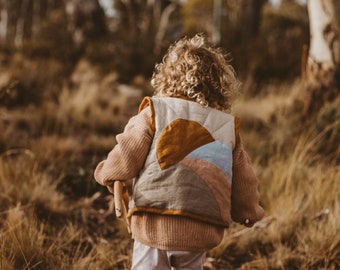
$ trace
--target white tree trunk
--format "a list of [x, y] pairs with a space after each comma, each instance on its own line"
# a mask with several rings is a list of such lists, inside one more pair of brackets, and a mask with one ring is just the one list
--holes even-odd
[[40, 1], [36, 1], [38, 0], [32, 2], [33, 6], [32, 19], [32, 38], [34, 38], [38, 37], [40, 31], [41, 23], [41, 19], [40, 15], [41, 9], [41, 5]]
[[0, 3], [3, 4], [0, 9], [0, 40], [1, 42], [5, 42], [7, 41], [7, 37], [8, 21], [8, 13], [7, 8], [3, 2]]
[[26, 19], [26, 17], [29, 1], [27, 0], [22, 0], [21, 6], [20, 9], [19, 14], [16, 25], [16, 30], [14, 39], [14, 43], [17, 48], [18, 48], [22, 47], [23, 43], [24, 35], [24, 29], [27, 17]]
[[221, 25], [222, 7], [222, 0], [214, 0], [213, 20], [212, 42], [215, 44], [219, 44], [221, 40]]
[[340, 17], [339, 0], [308, 0], [307, 5], [309, 15], [310, 29], [310, 45], [306, 71], [307, 87], [311, 95], [306, 108], [309, 112], [313, 109], [318, 109], [325, 102], [331, 99], [339, 90], [340, 48], [340, 28], [339, 21]]
[[164, 38], [168, 25], [169, 20], [171, 15], [175, 10], [178, 4], [177, 2], [173, 2], [165, 8], [161, 15], [159, 22], [159, 26], [157, 32], [155, 36], [155, 42], [154, 49], [156, 53], [159, 53], [161, 49], [161, 44]]

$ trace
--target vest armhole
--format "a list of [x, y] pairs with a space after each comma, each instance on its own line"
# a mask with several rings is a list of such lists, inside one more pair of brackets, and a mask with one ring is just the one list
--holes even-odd
[[151, 125], [154, 132], [155, 130], [155, 112], [152, 100], [153, 99], [149, 97], [145, 97], [142, 101], [139, 107], [139, 108], [138, 112], [140, 113], [141, 111], [147, 107], [150, 107], [151, 113]]

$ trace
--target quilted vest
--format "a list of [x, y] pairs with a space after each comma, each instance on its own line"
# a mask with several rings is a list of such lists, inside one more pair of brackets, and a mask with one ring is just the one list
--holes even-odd
[[228, 227], [230, 220], [230, 208], [232, 173], [232, 154], [235, 144], [235, 117], [231, 115], [209, 107], [205, 108], [195, 102], [173, 97], [154, 97], [145, 99], [142, 103], [151, 107], [152, 119], [155, 130], [154, 138], [143, 169], [134, 181], [132, 199], [129, 206], [129, 216], [137, 212], [144, 212], [169, 215], [180, 215], [217, 225]]

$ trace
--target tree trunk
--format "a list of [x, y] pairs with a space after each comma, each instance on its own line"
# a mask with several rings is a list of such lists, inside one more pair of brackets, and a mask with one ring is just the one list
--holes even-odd
[[219, 44], [221, 40], [221, 25], [222, 7], [222, 0], [214, 0], [213, 20], [212, 42], [215, 44]]
[[4, 44], [7, 40], [8, 19], [8, 12], [5, 1], [0, 1], [0, 42], [4, 42]]
[[259, 29], [261, 17], [261, 12], [262, 8], [266, 1], [267, 0], [254, 0], [250, 1], [246, 0], [241, 1], [242, 7], [241, 30], [241, 38], [243, 42], [248, 42], [257, 37]]
[[254, 84], [253, 80], [257, 62], [253, 61], [254, 56], [252, 52], [258, 45], [258, 36], [260, 25], [262, 13], [262, 9], [267, 0], [243, 0], [239, 2], [241, 6], [241, 11], [238, 29], [236, 33], [236, 39], [240, 45], [239, 46], [239, 51], [242, 55], [242, 57], [239, 61], [238, 66], [239, 69], [238, 74], [245, 82], [244, 86], [246, 90], [249, 86]]
[[72, 33], [73, 41], [76, 46], [85, 46], [89, 40], [97, 40], [105, 36], [107, 32], [107, 28], [105, 18], [105, 14], [102, 8], [97, 0], [89, 0], [85, 1], [79, 0], [68, 0], [66, 3], [66, 11], [68, 18], [68, 30]]
[[29, 4], [29, 0], [22, 0], [20, 8], [19, 15], [17, 20], [15, 33], [14, 42], [15, 47], [19, 48], [22, 47], [23, 44], [25, 23], [26, 23], [28, 6]]
[[332, 100], [339, 93], [340, 83], [340, 26], [339, 22], [340, 16], [340, 1], [334, 0], [308, 0], [307, 6], [309, 15], [310, 29], [310, 46], [306, 69], [306, 86], [309, 96], [306, 102], [304, 110], [304, 116], [308, 118], [310, 114], [316, 112], [327, 102]]
[[159, 22], [159, 26], [157, 32], [155, 36], [155, 43], [154, 47], [155, 53], [160, 53], [161, 49], [161, 45], [165, 35], [168, 25], [171, 14], [174, 12], [178, 5], [178, 3], [174, 2], [173, 2], [165, 8], [161, 15]]
[[33, 4], [32, 21], [32, 38], [37, 38], [39, 34], [41, 26], [41, 16], [40, 18], [41, 10], [41, 4], [40, 0], [39, 1], [35, 0], [32, 4]]

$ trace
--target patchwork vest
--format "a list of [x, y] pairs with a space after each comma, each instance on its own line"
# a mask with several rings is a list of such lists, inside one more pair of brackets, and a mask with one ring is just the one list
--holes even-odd
[[129, 206], [129, 216], [137, 212], [144, 212], [169, 215], [180, 215], [217, 225], [228, 227], [230, 220], [230, 208], [232, 173], [232, 154], [235, 144], [235, 118], [231, 115], [209, 107], [205, 108], [195, 102], [173, 97], [153, 97], [144, 99], [142, 104], [150, 106], [155, 133], [153, 141], [143, 169], [134, 181], [132, 199]]

